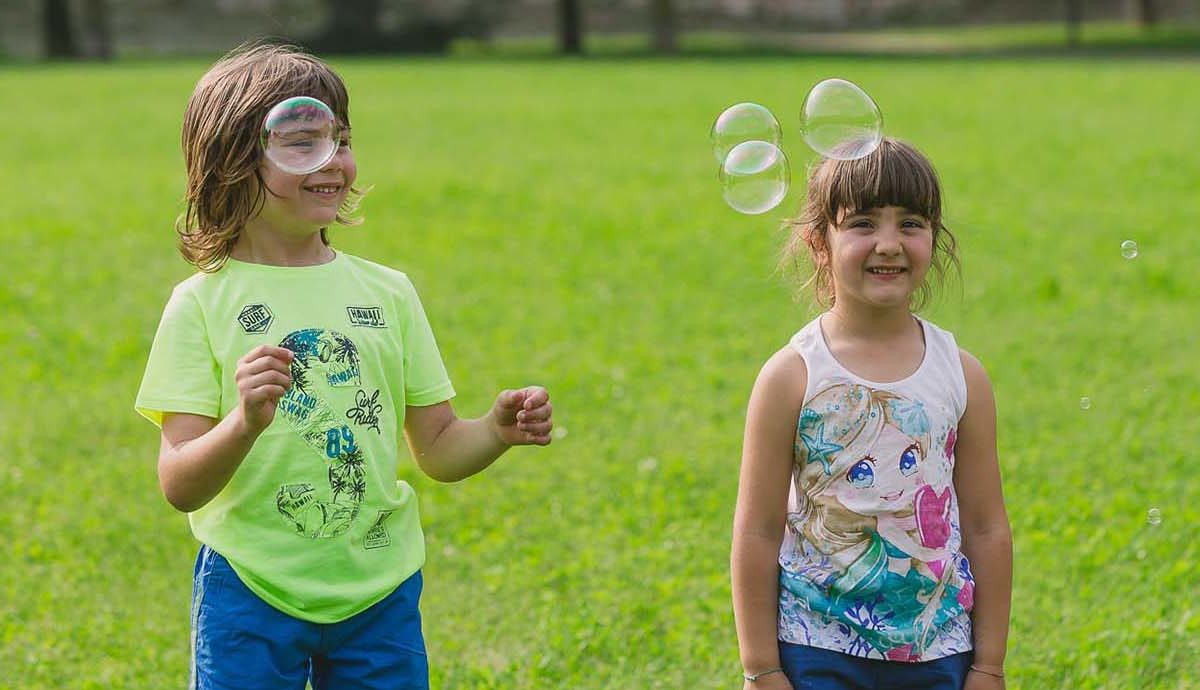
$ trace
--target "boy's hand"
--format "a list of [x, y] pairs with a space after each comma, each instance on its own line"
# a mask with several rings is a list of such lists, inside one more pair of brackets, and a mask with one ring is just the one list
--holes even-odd
[[503, 391], [498, 395], [491, 412], [493, 429], [502, 442], [508, 445], [548, 445], [551, 441], [550, 433], [553, 427], [552, 412], [548, 392], [540, 386], [531, 386], [520, 389]]
[[240, 399], [239, 410], [249, 432], [256, 435], [262, 432], [273, 421], [278, 401], [291, 386], [290, 365], [295, 355], [291, 350], [276, 346], [260, 345], [238, 360], [235, 376]]

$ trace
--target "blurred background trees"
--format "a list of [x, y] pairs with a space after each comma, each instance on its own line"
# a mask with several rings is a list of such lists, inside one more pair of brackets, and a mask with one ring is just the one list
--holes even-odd
[[592, 35], [641, 34], [649, 51], [666, 54], [679, 51], [681, 38], [690, 32], [802, 33], [874, 29], [884, 27], [970, 23], [1056, 22], [1064, 26], [1066, 43], [1078, 43], [1083, 21], [1124, 21], [1149, 29], [1164, 23], [1200, 20], [1200, 0], [0, 0], [0, 57], [71, 59], [104, 59], [117, 55], [213, 54], [256, 36], [273, 36], [294, 41], [320, 53], [444, 53], [462, 38], [486, 43], [496, 37], [546, 37], [563, 54], [587, 54], [587, 38]]

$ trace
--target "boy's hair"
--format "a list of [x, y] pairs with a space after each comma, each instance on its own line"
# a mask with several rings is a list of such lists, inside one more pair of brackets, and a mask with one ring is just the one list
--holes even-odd
[[[260, 170], [262, 158], [261, 131], [265, 116], [274, 105], [292, 96], [310, 96], [330, 105], [341, 126], [350, 127], [348, 92], [342, 80], [327, 64], [294, 46], [268, 43], [246, 43], [224, 56], [200, 79], [186, 106], [182, 130], [182, 145], [187, 176], [186, 208], [175, 223], [182, 257], [202, 271], [213, 272], [223, 266], [247, 221], [260, 213], [268, 192]], [[346, 226], [362, 222], [351, 217], [364, 194], [352, 186], [335, 219]], [[322, 228], [322, 241], [329, 242]]]
[[[960, 274], [961, 270], [955, 237], [943, 223], [940, 181], [932, 163], [919, 151], [908, 143], [886, 136], [872, 154], [853, 160], [821, 159], [810, 172], [806, 202], [799, 216], [784, 222], [788, 235], [781, 259], [781, 268], [798, 267], [805, 258], [812, 263], [812, 274], [802, 287], [812, 286], [818, 303], [827, 308], [834, 303], [834, 289], [831, 268], [825, 259], [828, 255], [827, 233], [840, 219], [838, 214], [888, 206], [898, 206], [917, 212], [929, 220], [933, 231], [932, 269], [939, 284], [944, 280], [947, 260]], [[926, 280], [917, 290], [911, 308], [916, 311], [926, 305], [930, 296], [929, 284]]]

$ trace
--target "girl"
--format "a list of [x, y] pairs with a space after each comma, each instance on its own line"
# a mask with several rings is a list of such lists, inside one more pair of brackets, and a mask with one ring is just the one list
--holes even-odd
[[786, 256], [810, 255], [817, 300], [827, 308], [766, 362], [754, 386], [748, 408], [731, 558], [735, 616], [746, 690], [911, 688], [917, 690], [1002, 689], [1011, 585], [1011, 534], [1004, 506], [996, 447], [995, 405], [990, 383], [980, 362], [956, 345], [953, 335], [913, 314], [926, 302], [930, 267], [940, 279], [947, 261], [957, 266], [954, 238], [942, 222], [940, 184], [930, 161], [909, 145], [887, 137], [871, 155], [854, 161], [823, 160], [811, 174], [805, 208], [793, 225]]
[[[193, 534], [202, 542], [194, 572], [192, 616], [192, 688], [324, 689], [329, 688], [428, 688], [428, 671], [418, 609], [424, 548], [415, 495], [408, 483], [394, 479], [401, 428], [421, 469], [436, 480], [454, 482], [481, 471], [514, 444], [548, 445], [552, 423], [547, 391], [535, 386], [500, 393], [488, 414], [476, 419], [457, 419], [449, 401], [454, 394], [417, 293], [405, 274], [332, 249], [324, 230], [334, 223], [348, 224], [359, 200], [346, 86], [326, 64], [291, 47], [263, 45], [240, 48], [222, 59], [199, 81], [186, 109], [182, 137], [188, 184], [185, 212], [177, 225], [182, 255], [200, 271], [176, 287], [162, 317], [135, 407], [162, 429], [158, 471], [162, 491], [173, 506], [188, 514]], [[321, 100], [336, 114], [340, 138], [328, 148], [333, 157], [310, 174], [290, 174], [264, 156], [265, 118], [274, 105], [298, 96]], [[289, 143], [304, 152], [310, 140]]]

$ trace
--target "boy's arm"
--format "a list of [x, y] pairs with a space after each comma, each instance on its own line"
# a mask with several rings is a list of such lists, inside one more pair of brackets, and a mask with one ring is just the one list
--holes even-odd
[[482, 417], [473, 419], [459, 419], [448, 401], [428, 406], [407, 406], [405, 414], [405, 433], [416, 462], [429, 477], [442, 482], [457, 482], [481, 471], [513, 445], [546, 445], [550, 443], [552, 409], [547, 391], [542, 387], [533, 386], [522, 389], [501, 391], [490, 411]]
[[166, 413], [163, 418], [161, 446], [158, 461], [158, 473], [161, 489], [169, 503], [181, 512], [191, 512], [200, 508], [218, 494], [231, 478], [251, 448], [257, 436], [248, 433], [243, 423], [233, 413], [220, 421], [200, 415]]
[[996, 406], [991, 384], [983, 367], [973, 356], [963, 350], [961, 357], [967, 384], [967, 407], [959, 423], [955, 452], [954, 482], [959, 505], [964, 555], [968, 557], [975, 580], [974, 608], [972, 615], [974, 635], [974, 667], [1001, 674], [1006, 654], [1012, 588], [1012, 535], [1004, 504], [996, 441]]
[[169, 503], [182, 512], [191, 512], [205, 505], [224, 488], [249, 452], [258, 437], [273, 420], [278, 401], [291, 385], [290, 364], [294, 357], [292, 352], [284, 348], [263, 345], [255, 348], [239, 360], [235, 374], [240, 402], [222, 421], [196, 414], [164, 414], [158, 468], [160, 486]]
[[[734, 613], [741, 659], [745, 673], [756, 674], [781, 666], [778, 649], [779, 550], [785, 530], [787, 503], [793, 463], [796, 426], [807, 382], [807, 372], [802, 358], [790, 348], [783, 348], [764, 365], [755, 384], [748, 406], [738, 492], [732, 536], [731, 569]], [[773, 673], [745, 686], [758, 689], [791, 688], [783, 673]]]

